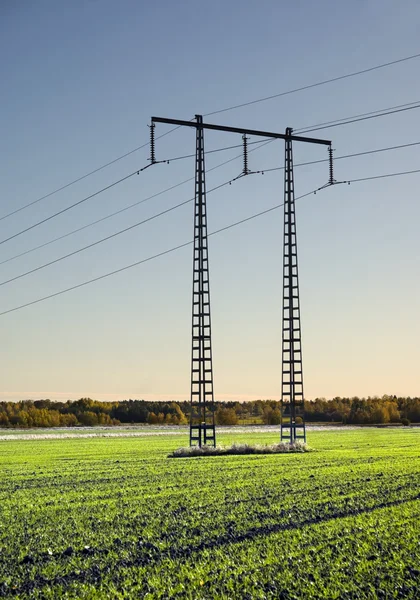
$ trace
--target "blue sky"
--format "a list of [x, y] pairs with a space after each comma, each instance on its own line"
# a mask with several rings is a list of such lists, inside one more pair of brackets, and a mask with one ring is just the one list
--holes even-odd
[[[420, 5], [414, 1], [303, 2], [195, 1], [149, 3], [133, 0], [6, 2], [0, 4], [0, 73], [2, 82], [0, 216], [53, 190], [146, 142], [151, 115], [186, 119], [420, 52], [419, 37]], [[332, 188], [297, 202], [305, 384], [305, 396], [419, 394], [419, 238], [420, 206], [417, 190], [420, 174]], [[192, 249], [188, 247], [113, 277], [0, 318], [1, 399], [84, 397], [105, 398], [187, 399], [189, 395]], [[282, 214], [280, 210], [209, 239], [216, 399], [279, 398], [280, 364]], [[281, 131], [420, 100], [419, 58], [390, 67], [310, 90], [208, 117], [210, 122]], [[192, 239], [192, 204], [42, 271], [1, 287], [0, 312], [100, 275]], [[55, 219], [0, 246], [1, 261], [194, 176], [194, 159], [153, 167]], [[74, 250], [192, 197], [195, 186], [190, 182], [115, 217], [23, 257], [0, 265], [0, 282]], [[209, 230], [214, 230], [283, 201], [282, 171], [249, 177], [208, 195]], [[420, 140], [419, 111], [412, 111], [314, 133], [332, 140], [337, 156]], [[150, 151], [146, 148], [0, 223], [0, 241], [146, 164]], [[419, 147], [337, 161], [335, 178], [345, 180], [419, 168]], [[157, 159], [194, 153], [194, 131], [179, 130], [157, 141]], [[325, 163], [295, 170], [297, 197], [325, 183], [328, 175]], [[250, 154], [250, 168], [257, 170], [284, 165], [284, 145], [276, 142]], [[242, 164], [240, 159], [207, 174], [208, 189], [239, 175]], [[324, 147], [294, 144], [295, 163], [326, 158]], [[205, 141], [207, 150], [240, 143], [240, 136], [207, 131]], [[240, 152], [233, 150], [206, 156], [208, 170]], [[159, 124], [157, 136], [169, 129]]]

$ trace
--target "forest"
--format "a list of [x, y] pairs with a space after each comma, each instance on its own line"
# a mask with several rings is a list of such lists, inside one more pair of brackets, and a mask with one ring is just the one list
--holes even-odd
[[[87, 398], [82, 398], [76, 401], [56, 402], [48, 399], [38, 400], [24, 400], [17, 402], [0, 402], [0, 427], [9, 428], [62, 427], [93, 426], [117, 426], [121, 424], [185, 425], [189, 422], [190, 406], [189, 401], [177, 402], [155, 402], [133, 399], [115, 402], [104, 402]], [[400, 397], [385, 395], [381, 397], [358, 398], [360, 397], [344, 398], [338, 397], [331, 399], [319, 398], [305, 401], [305, 418], [308, 423], [375, 424], [399, 423], [406, 425], [413, 423], [420, 423], [420, 397]], [[279, 424], [281, 419], [280, 402], [273, 400], [257, 400], [240, 403], [236, 402], [215, 402], [215, 417], [217, 425], [242, 425], [263, 424], [274, 425]]]

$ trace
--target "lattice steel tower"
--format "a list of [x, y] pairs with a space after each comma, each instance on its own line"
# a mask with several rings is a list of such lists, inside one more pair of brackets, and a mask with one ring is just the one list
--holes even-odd
[[190, 445], [216, 445], [213, 380], [210, 298], [206, 198], [204, 146], [204, 132], [202, 125], [202, 116], [196, 114], [196, 163], [195, 186], [194, 219], [193, 281], [192, 316], [192, 348], [191, 371], [191, 404], [190, 427]]
[[282, 409], [281, 430], [281, 440], [292, 442], [299, 438], [306, 441], [306, 434], [304, 416], [304, 402], [301, 329], [298, 266], [295, 203], [293, 167], [292, 130], [287, 127], [285, 143], [285, 171], [284, 194], [284, 237], [283, 260], [283, 299], [282, 340], [282, 384], [281, 405]]
[[333, 173], [331, 141], [292, 135], [292, 128], [287, 128], [285, 134], [205, 123], [200, 115], [196, 115], [196, 121], [152, 117], [151, 141], [152, 163], [156, 162], [154, 156], [153, 124], [160, 123], [196, 128], [196, 162], [194, 224], [193, 303], [192, 332], [191, 396], [190, 445], [216, 444], [214, 410], [209, 277], [207, 233], [204, 146], [203, 129], [241, 134], [243, 138], [244, 154], [244, 166], [241, 176], [253, 173], [248, 167], [247, 135], [285, 140], [284, 236], [283, 279], [282, 372], [282, 388], [281, 399], [282, 407], [281, 440], [294, 441], [299, 438], [306, 440], [304, 409], [301, 333], [295, 207], [293, 168], [292, 141], [329, 146], [330, 178], [325, 187], [336, 184]]

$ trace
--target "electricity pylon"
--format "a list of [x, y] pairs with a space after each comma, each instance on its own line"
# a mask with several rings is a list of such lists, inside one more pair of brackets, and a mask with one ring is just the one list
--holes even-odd
[[205, 173], [204, 140], [203, 128], [199, 126], [202, 122], [202, 116], [196, 116], [197, 123], [196, 134], [196, 163], [195, 186], [194, 219], [193, 281], [192, 316], [191, 390], [190, 437], [190, 445], [216, 445], [213, 380], [210, 297], [208, 248]]
[[281, 439], [292, 443], [299, 438], [306, 441], [306, 431], [304, 417], [304, 403], [300, 305], [298, 269], [294, 181], [291, 129], [286, 129], [285, 152], [284, 210], [283, 268], [282, 348]]
[[330, 174], [328, 185], [336, 183], [333, 178], [331, 141], [294, 135], [291, 128], [287, 128], [284, 134], [204, 123], [201, 115], [196, 115], [196, 122], [156, 117], [152, 117], [152, 156], [154, 160], [154, 123], [162, 123], [196, 128], [196, 169], [194, 219], [193, 308], [192, 345], [190, 445], [216, 445], [213, 380], [208, 251], [204, 153], [204, 129], [242, 134], [244, 142], [244, 169], [242, 175], [249, 174], [247, 154], [247, 135], [285, 140], [284, 228], [283, 262], [282, 345], [281, 424], [280, 439], [292, 442], [299, 438], [306, 440], [304, 408], [302, 352], [295, 207], [292, 141], [319, 144], [329, 146]]

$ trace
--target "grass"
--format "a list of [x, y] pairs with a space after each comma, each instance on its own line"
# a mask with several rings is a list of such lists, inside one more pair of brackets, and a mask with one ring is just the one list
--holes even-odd
[[[309, 443], [317, 452], [281, 454], [229, 456], [174, 461], [167, 458], [168, 452], [187, 442], [187, 435], [169, 436], [64, 439], [10, 440], [0, 442], [0, 598], [94, 598], [293, 599], [419, 598], [420, 564], [419, 524], [420, 514], [420, 429], [371, 429], [310, 432]], [[223, 443], [265, 444], [278, 442], [278, 433], [224, 433]]]

